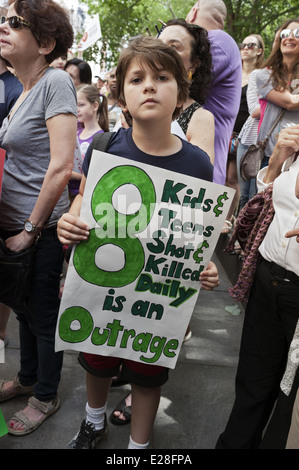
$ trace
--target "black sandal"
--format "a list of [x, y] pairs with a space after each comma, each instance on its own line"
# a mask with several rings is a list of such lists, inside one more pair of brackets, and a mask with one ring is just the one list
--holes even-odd
[[[129, 424], [131, 420], [131, 406], [127, 406], [126, 403], [126, 398], [132, 393], [130, 392], [125, 398], [121, 400], [111, 414], [109, 418], [111, 423], [115, 425], [122, 425]], [[121, 412], [125, 416], [125, 420], [121, 419], [117, 416], [114, 415], [115, 410]]]

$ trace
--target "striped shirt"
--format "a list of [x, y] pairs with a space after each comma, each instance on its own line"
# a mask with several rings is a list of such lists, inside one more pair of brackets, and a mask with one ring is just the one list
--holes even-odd
[[247, 100], [249, 113], [250, 115], [244, 124], [241, 130], [239, 135], [239, 139], [243, 145], [248, 146], [257, 143], [258, 127], [259, 123], [259, 118], [254, 118], [251, 116], [255, 110], [259, 107], [259, 96], [257, 87], [256, 82], [256, 77], [257, 69], [250, 74], [247, 91]]

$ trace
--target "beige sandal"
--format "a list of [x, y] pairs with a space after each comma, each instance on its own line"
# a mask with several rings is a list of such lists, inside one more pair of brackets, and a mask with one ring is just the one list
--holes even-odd
[[12, 417], [10, 421], [14, 420], [21, 424], [25, 426], [25, 428], [21, 430], [15, 430], [8, 425], [8, 432], [13, 435], [17, 436], [21, 436], [29, 434], [36, 430], [42, 423], [57, 411], [60, 407], [60, 401], [58, 396], [49, 402], [43, 402], [32, 396], [28, 401], [28, 405], [32, 407], [41, 411], [44, 415], [37, 421], [32, 421], [25, 415], [23, 411], [19, 411]]
[[12, 393], [8, 393], [4, 388], [5, 384], [6, 384], [11, 381], [7, 381], [1, 380], [0, 383], [0, 402], [3, 402], [8, 400], [17, 396], [32, 394], [33, 393], [34, 385], [30, 386], [24, 386], [20, 383], [19, 378], [17, 375], [13, 380], [13, 384], [14, 390]]

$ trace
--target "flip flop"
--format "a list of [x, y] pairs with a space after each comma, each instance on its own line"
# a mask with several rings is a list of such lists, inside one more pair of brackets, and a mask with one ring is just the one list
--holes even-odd
[[[127, 406], [126, 403], [126, 399], [131, 393], [131, 392], [122, 400], [121, 400], [111, 414], [109, 418], [111, 423], [115, 425], [122, 425], [129, 424], [131, 420], [131, 406]], [[125, 417], [125, 421], [114, 415], [115, 410], [116, 411], [122, 412]]]

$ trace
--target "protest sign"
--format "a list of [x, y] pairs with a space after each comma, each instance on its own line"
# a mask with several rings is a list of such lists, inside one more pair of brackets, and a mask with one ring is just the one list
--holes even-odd
[[87, 179], [80, 216], [91, 228], [88, 241], [81, 243], [74, 248], [70, 261], [63, 293], [56, 332], [56, 351], [68, 349], [109, 356], [125, 358], [144, 363], [175, 368], [180, 348], [200, 290], [199, 277], [211, 258], [234, 194], [232, 189], [188, 176], [94, 150]]
[[83, 51], [87, 49], [97, 42], [102, 36], [100, 23], [99, 16], [97, 13], [92, 19], [88, 25], [78, 45], [78, 52]]

